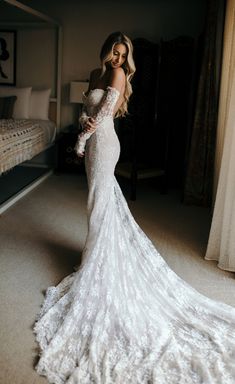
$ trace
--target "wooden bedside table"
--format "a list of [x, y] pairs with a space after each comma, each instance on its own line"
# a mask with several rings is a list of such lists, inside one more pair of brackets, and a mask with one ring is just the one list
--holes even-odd
[[66, 130], [61, 133], [58, 143], [58, 172], [85, 172], [84, 162], [84, 158], [78, 158], [74, 150], [75, 145], [77, 140], [78, 134], [79, 133], [76, 127], [70, 125]]

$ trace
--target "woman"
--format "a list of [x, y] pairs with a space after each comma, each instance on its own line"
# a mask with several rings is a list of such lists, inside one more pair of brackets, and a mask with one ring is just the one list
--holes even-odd
[[132, 45], [127, 37], [118, 32], [109, 36], [101, 51], [102, 68], [92, 72], [88, 94], [84, 98], [84, 111], [82, 119], [85, 131], [80, 135], [76, 148], [78, 155], [83, 157], [86, 139], [86, 167], [89, 187], [88, 206], [88, 233], [81, 266], [78, 271], [67, 277], [56, 287], [50, 287], [35, 329], [42, 353], [37, 368], [39, 373], [46, 376], [50, 383], [61, 384], [112, 384], [196, 384], [231, 384], [235, 382], [235, 309], [224, 304], [215, 302], [201, 295], [178, 277], [167, 265], [149, 240], [135, 222], [129, 210], [114, 176], [114, 168], [119, 156], [119, 145], [113, 124], [113, 116], [125, 114], [131, 90], [130, 80], [135, 70], [132, 55]]

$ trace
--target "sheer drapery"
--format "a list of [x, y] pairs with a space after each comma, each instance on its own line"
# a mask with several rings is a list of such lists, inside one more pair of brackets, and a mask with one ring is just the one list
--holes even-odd
[[235, 271], [235, 0], [228, 0], [227, 4], [224, 37], [224, 47], [221, 86], [219, 112], [217, 138], [216, 158], [215, 165], [215, 189], [218, 185], [216, 196], [212, 222], [208, 244], [205, 258], [209, 260], [217, 260], [220, 268], [231, 271]]

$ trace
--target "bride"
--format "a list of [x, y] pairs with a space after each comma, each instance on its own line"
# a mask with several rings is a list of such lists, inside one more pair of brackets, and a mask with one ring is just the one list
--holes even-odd
[[34, 329], [41, 351], [39, 361], [36, 368], [38, 373], [47, 377], [49, 383], [60, 384], [202, 384], [235, 384], [235, 309], [225, 304], [214, 301], [200, 294], [177, 276], [168, 266], [153, 245], [134, 220], [114, 176], [114, 169], [119, 157], [120, 147], [114, 128], [113, 117], [123, 115], [127, 112], [127, 103], [132, 91], [130, 82], [135, 70], [132, 54], [132, 45], [130, 40], [120, 32], [115, 32], [108, 37], [101, 50], [101, 69], [94, 70], [91, 74], [89, 89], [84, 98], [84, 109], [81, 119], [84, 131], [79, 135], [76, 150], [79, 157], [85, 155], [86, 168], [89, 188], [88, 205], [88, 232], [81, 265], [77, 271], [67, 277], [57, 286], [48, 288], [45, 300]]

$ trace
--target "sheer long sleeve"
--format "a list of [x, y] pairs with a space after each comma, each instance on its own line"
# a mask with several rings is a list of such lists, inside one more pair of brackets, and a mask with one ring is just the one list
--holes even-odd
[[[91, 116], [94, 120], [94, 124], [96, 125], [97, 130], [97, 126], [103, 122], [105, 118], [109, 117], [113, 117], [114, 108], [118, 99], [120, 94], [118, 90], [115, 88], [108, 86], [106, 90], [98, 108], [95, 113]], [[91, 136], [95, 131], [91, 132], [86, 132], [86, 130], [85, 130], [79, 134], [77, 142], [75, 148], [76, 153], [79, 155], [83, 154], [85, 149], [86, 142]], [[83, 121], [87, 121], [89, 117], [84, 113]]]
[[102, 99], [98, 109], [94, 115], [92, 116], [95, 121], [96, 124], [101, 124], [103, 120], [107, 117], [113, 117], [114, 108], [118, 99], [120, 94], [118, 90], [115, 88], [108, 86]]
[[88, 116], [86, 107], [83, 103], [82, 110], [81, 114], [79, 118], [79, 122], [81, 125], [84, 130], [84, 125], [87, 121], [89, 118], [89, 116]]

